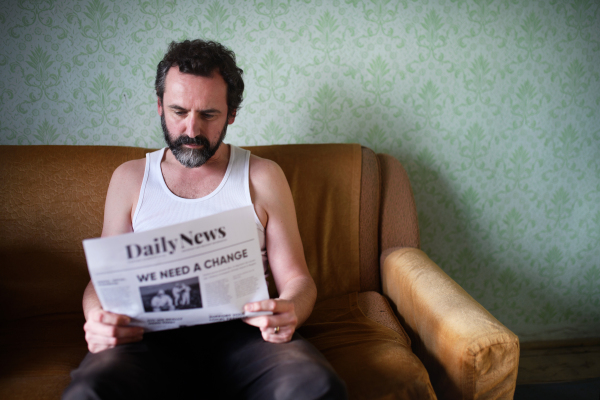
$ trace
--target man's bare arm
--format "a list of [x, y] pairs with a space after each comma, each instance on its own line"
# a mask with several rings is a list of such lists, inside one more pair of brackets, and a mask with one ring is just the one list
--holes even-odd
[[[247, 323], [259, 327], [265, 340], [273, 342], [285, 342], [290, 340], [294, 332], [310, 315], [316, 299], [316, 287], [307, 267], [300, 237], [292, 195], [283, 171], [276, 163], [256, 157], [252, 157], [250, 171], [251, 191], [256, 212], [266, 229], [267, 252], [271, 269], [279, 294], [279, 298], [246, 304], [246, 311], [272, 310], [274, 315], [246, 319]], [[279, 327], [279, 332], [275, 333], [275, 327]]]
[[[144, 172], [144, 160], [136, 160], [125, 163], [116, 169], [111, 179], [106, 199], [102, 237], [118, 235], [132, 231], [132, 215], [137, 203], [137, 198]], [[118, 344], [129, 343], [142, 340], [143, 329], [138, 327], [128, 327], [130, 320], [128, 316], [111, 313], [103, 310], [91, 280], [85, 289], [82, 302], [86, 322], [84, 326], [88, 348], [91, 352], [98, 352], [113, 347]]]

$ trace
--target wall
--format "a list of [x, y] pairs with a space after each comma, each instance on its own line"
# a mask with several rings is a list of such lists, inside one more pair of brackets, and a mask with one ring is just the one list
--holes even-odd
[[406, 166], [414, 186], [424, 250], [447, 272], [524, 341], [598, 336], [600, 327], [600, 1], [596, 0], [404, 0], [124, 1], [98, 0], [30, 1], [12, 1], [0, 10], [0, 76], [1, 144], [27, 145], [43, 144], [163, 146], [153, 91], [155, 67], [170, 40], [200, 37], [219, 40], [236, 51], [247, 81], [244, 106], [228, 134], [228, 141], [241, 145], [288, 143], [357, 142], [398, 158]]

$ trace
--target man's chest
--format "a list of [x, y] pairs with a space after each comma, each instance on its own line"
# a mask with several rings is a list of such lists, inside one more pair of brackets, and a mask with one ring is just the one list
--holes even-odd
[[227, 171], [229, 162], [229, 157], [222, 157], [213, 162], [204, 164], [200, 167], [194, 168], [188, 168], [184, 167], [177, 161], [162, 161], [160, 171], [165, 184], [172, 193], [179, 197], [189, 199], [196, 199], [204, 197], [210, 194], [218, 188], [222, 183]]
[[173, 176], [163, 173], [166, 186], [173, 194], [179, 197], [189, 199], [198, 199], [207, 196], [216, 190], [221, 183], [223, 176], [188, 177], [184, 178]]

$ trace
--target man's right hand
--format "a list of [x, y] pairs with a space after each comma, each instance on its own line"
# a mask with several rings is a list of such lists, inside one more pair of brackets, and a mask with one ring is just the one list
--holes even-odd
[[89, 351], [93, 353], [97, 353], [106, 349], [115, 347], [116, 345], [141, 341], [143, 338], [143, 328], [139, 327], [127, 326], [131, 321], [130, 317], [124, 315], [112, 313], [99, 308], [89, 311], [87, 321], [84, 325], [85, 335]]

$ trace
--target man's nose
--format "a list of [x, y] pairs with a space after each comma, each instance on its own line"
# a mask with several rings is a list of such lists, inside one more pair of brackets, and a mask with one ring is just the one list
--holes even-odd
[[201, 134], [204, 127], [204, 121], [197, 113], [191, 112], [188, 116], [186, 127], [186, 135], [193, 138]]

